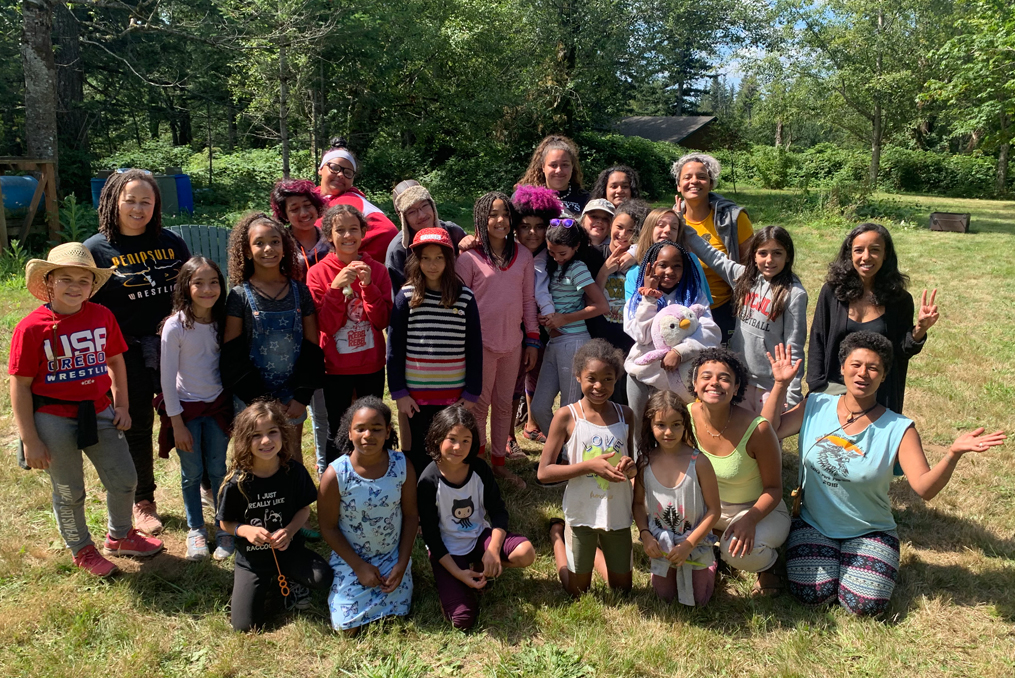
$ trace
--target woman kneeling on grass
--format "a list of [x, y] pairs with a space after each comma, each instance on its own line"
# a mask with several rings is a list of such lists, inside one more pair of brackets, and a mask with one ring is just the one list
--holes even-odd
[[[790, 592], [804, 604], [819, 605], [836, 601], [855, 615], [878, 615], [886, 610], [895, 585], [900, 561], [899, 543], [888, 490], [895, 475], [904, 473], [915, 493], [929, 501], [947, 484], [959, 459], [967, 452], [981, 452], [1004, 443], [1006, 436], [1002, 431], [984, 435], [984, 427], [958, 436], [942, 459], [931, 469], [913, 422], [877, 403], [878, 390], [892, 367], [893, 343], [879, 334], [863, 331], [848, 335], [839, 346], [839, 362], [847, 393], [840, 396], [812, 392], [806, 400], [776, 419], [780, 439], [799, 433], [800, 485], [795, 492], [794, 515], [785, 555]], [[799, 368], [777, 349], [777, 359], [772, 361], [777, 380], [773, 396], [781, 401], [788, 385]]]

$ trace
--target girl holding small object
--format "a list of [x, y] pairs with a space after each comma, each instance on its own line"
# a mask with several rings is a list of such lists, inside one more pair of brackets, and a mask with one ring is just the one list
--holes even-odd
[[[593, 339], [580, 348], [574, 358], [574, 372], [584, 395], [580, 401], [557, 410], [550, 426], [536, 475], [543, 484], [567, 482], [563, 500], [564, 520], [551, 519], [550, 536], [558, 575], [565, 590], [576, 598], [590, 588], [594, 567], [613, 589], [630, 590], [632, 583], [632, 544], [630, 527], [632, 520], [632, 479], [636, 471], [632, 453], [634, 441], [631, 409], [609, 401], [618, 375], [622, 373], [622, 355], [603, 339]], [[601, 548], [602, 559], [597, 559], [597, 547]]]
[[220, 492], [217, 518], [220, 527], [235, 538], [236, 553], [231, 608], [231, 622], [235, 631], [248, 631], [262, 626], [266, 620], [265, 602], [280, 584], [286, 609], [307, 609], [310, 605], [310, 589], [324, 590], [331, 584], [332, 570], [322, 557], [305, 546], [301, 530], [310, 515], [310, 506], [317, 498], [316, 488], [307, 470], [298, 460], [299, 441], [284, 406], [277, 401], [256, 401], [235, 417], [233, 432], [234, 446], [230, 469]]
[[[525, 247], [519, 247], [514, 238], [517, 215], [509, 198], [504, 193], [490, 192], [479, 198], [474, 207], [475, 229], [481, 246], [463, 253], [457, 258], [456, 271], [463, 282], [475, 295], [483, 330], [483, 392], [474, 409], [480, 433], [481, 455], [489, 448], [495, 476], [507, 481], [518, 489], [524, 489], [525, 482], [505, 466], [505, 446], [513, 421], [511, 406], [513, 391], [521, 363], [527, 372], [535, 366], [540, 346], [534, 290], [534, 270], [532, 253]], [[485, 435], [488, 410], [492, 410], [490, 418], [491, 443], [488, 447]]]
[[[282, 226], [263, 213], [253, 213], [244, 217], [231, 231], [229, 246], [229, 275], [232, 286], [226, 301], [226, 319], [221, 358], [221, 372], [224, 386], [233, 392], [237, 411], [258, 399], [269, 398], [282, 402], [300, 437], [307, 407], [320, 384], [322, 356], [316, 341], [318, 334], [317, 316], [313, 299], [307, 286], [295, 278], [300, 271], [294, 239]], [[302, 464], [302, 456], [297, 447], [296, 460]]]
[[418, 477], [431, 461], [425, 449], [425, 439], [432, 420], [443, 408], [456, 403], [471, 407], [482, 394], [483, 344], [479, 312], [472, 291], [463, 285], [455, 272], [455, 250], [449, 232], [442, 228], [427, 228], [417, 232], [411, 245], [406, 267], [407, 283], [396, 294], [389, 327], [387, 361], [389, 390], [400, 412], [408, 418], [412, 443], [411, 449], [402, 451], [413, 463]]
[[436, 416], [426, 438], [426, 450], [433, 461], [420, 477], [417, 488], [420, 519], [444, 615], [458, 629], [472, 628], [480, 606], [474, 590], [482, 589], [506, 568], [524, 568], [534, 563], [535, 551], [527, 538], [508, 531], [508, 513], [489, 466], [478, 457], [479, 437], [475, 419], [467, 409], [456, 405], [445, 409]]
[[642, 425], [638, 473], [635, 479], [633, 513], [646, 554], [651, 558], [652, 585], [657, 594], [669, 603], [676, 599], [684, 605], [704, 606], [710, 599], [714, 589], [716, 563], [713, 552], [711, 529], [719, 517], [720, 505], [718, 484], [710, 462], [696, 448], [689, 413], [680, 398], [671, 391], [658, 391], [649, 399]]
[[391, 423], [391, 411], [378, 397], [368, 396], [356, 401], [344, 414], [337, 442], [341, 456], [331, 463], [322, 477], [319, 495], [319, 520], [324, 538], [334, 550], [330, 562], [335, 574], [329, 599], [332, 626], [352, 636], [364, 625], [389, 616], [405, 616], [409, 612], [412, 591], [411, 554], [419, 523], [417, 508], [415, 472], [403, 454], [392, 449], [396, 443]]
[[561, 408], [577, 401], [581, 392], [578, 382], [571, 370], [576, 351], [591, 338], [584, 320], [600, 316], [609, 309], [602, 290], [595, 282], [580, 254], [589, 247], [588, 234], [572, 219], [553, 219], [546, 233], [547, 247], [550, 257], [547, 267], [549, 287], [555, 310], [553, 314], [538, 318], [550, 335], [545, 351], [540, 374], [532, 401], [532, 408], [540, 430], [548, 430], [552, 419], [550, 413], [559, 392]]
[[[772, 353], [778, 343], [789, 347], [794, 355], [802, 357], [806, 340], [807, 310], [807, 292], [793, 271], [794, 247], [790, 233], [780, 226], [769, 226], [758, 231], [748, 243], [743, 264], [732, 260], [689, 229], [685, 233], [685, 242], [690, 250], [733, 289], [733, 306], [736, 319], [734, 332], [728, 347], [743, 358], [748, 369], [749, 381], [742, 406], [759, 415], [774, 383], [767, 354]], [[791, 408], [802, 399], [799, 374], [791, 385], [787, 403]]]
[[[708, 310], [704, 279], [685, 250], [674, 242], [662, 241], [651, 246], [644, 255], [636, 283], [638, 290], [624, 308], [624, 329], [635, 340], [625, 364], [628, 370], [628, 401], [636, 415], [643, 414], [647, 400], [653, 390], [669, 390], [680, 391], [690, 363], [702, 350], [719, 345], [719, 331]], [[636, 361], [656, 349], [652, 334], [653, 322], [658, 312], [672, 304], [679, 304], [693, 311], [698, 321], [698, 328], [672, 348], [660, 359], [663, 371], [646, 369]], [[652, 375], [652, 379], [642, 375]]]
[[88, 300], [113, 276], [113, 269], [96, 267], [91, 254], [81, 243], [70, 242], [52, 248], [46, 260], [32, 259], [26, 266], [26, 286], [31, 294], [44, 303], [17, 324], [11, 340], [9, 364], [11, 405], [24, 453], [24, 467], [47, 470], [53, 487], [52, 502], [57, 525], [76, 566], [98, 577], [114, 575], [119, 569], [97, 551], [90, 536], [85, 514], [85, 482], [82, 465], [82, 452], [91, 460], [106, 490], [108, 530], [103, 549], [105, 555], [149, 557], [164, 549], [161, 541], [145, 536], [132, 527], [131, 514], [137, 477], [123, 432], [131, 427], [127, 394], [127, 379], [123, 354], [127, 347], [113, 312]]
[[[799, 433], [800, 481], [794, 493], [793, 519], [786, 550], [786, 565], [790, 592], [797, 600], [810, 605], [837, 603], [856, 615], [878, 615], [887, 610], [900, 567], [900, 545], [888, 491], [896, 475], [904, 474], [910, 487], [925, 501], [930, 501], [947, 485], [960, 459], [967, 453], [981, 453], [1005, 443], [1005, 432], [986, 433], [982, 427], [958, 436], [941, 459], [930, 467], [914, 422], [879, 404], [879, 390], [892, 369], [895, 350], [890, 340], [875, 332], [861, 331], [847, 335], [839, 345], [839, 362], [847, 393], [840, 396], [813, 392], [802, 402], [776, 419], [780, 439]], [[800, 365], [778, 352], [771, 365], [778, 378], [771, 397], [780, 401]]]
[[774, 408], [781, 407], [781, 395], [773, 393], [760, 417], [740, 405], [747, 385], [747, 370], [735, 353], [723, 348], [710, 348], [700, 352], [692, 364], [689, 378], [696, 401], [687, 406], [691, 416], [691, 427], [703, 455], [711, 464], [719, 484], [720, 514], [714, 530], [721, 535], [719, 545], [723, 561], [737, 569], [759, 574], [753, 593], [763, 595], [778, 595], [784, 586], [776, 571], [779, 547], [785, 542], [790, 523], [789, 513], [783, 500], [781, 448], [774, 434]]
[[[233, 406], [231, 399], [223, 388], [219, 368], [221, 339], [225, 323], [225, 280], [217, 265], [206, 257], [194, 256], [182, 267], [174, 294], [173, 314], [167, 318], [162, 328], [161, 357], [161, 374], [165, 416], [171, 421], [170, 427], [180, 461], [183, 500], [189, 530], [187, 538], [187, 560], [201, 560], [209, 555], [200, 488], [202, 476], [207, 474], [214, 505], [217, 506], [217, 495], [226, 473], [226, 460]], [[214, 559], [223, 560], [233, 554], [233, 536], [221, 529], [216, 533]]]
[[334, 441], [341, 432], [340, 423], [354, 398], [370, 395], [382, 397], [384, 392], [385, 342], [383, 332], [388, 327], [392, 305], [390, 278], [383, 263], [360, 249], [369, 225], [366, 218], [352, 206], [340, 204], [328, 209], [322, 220], [322, 231], [331, 244], [332, 250], [308, 275], [308, 285], [319, 310], [320, 326], [319, 340], [325, 359], [324, 393], [329, 419], [330, 436], [326, 450], [326, 462], [330, 464], [340, 455]]
[[[634, 260], [634, 264], [627, 270], [624, 287], [625, 300], [629, 300], [638, 290], [637, 280], [641, 270], [640, 262], [644, 255], [653, 244], [664, 241], [679, 243], [683, 242], [685, 227], [682, 217], [672, 209], [654, 209], [646, 216], [639, 233], [628, 252]], [[690, 257], [691, 263], [698, 272], [699, 279], [706, 280], [704, 287], [707, 298], [711, 304], [711, 295], [709, 291], [706, 278], [700, 262], [696, 257]]]

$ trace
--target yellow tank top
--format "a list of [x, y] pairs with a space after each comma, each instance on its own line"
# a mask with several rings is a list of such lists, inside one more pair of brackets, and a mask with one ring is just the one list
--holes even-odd
[[[765, 419], [759, 416], [752, 421], [739, 443], [729, 455], [717, 456], [701, 450], [711, 463], [717, 478], [721, 502], [734, 504], [753, 503], [759, 498], [764, 489], [757, 461], [747, 453], [747, 444], [753, 432]], [[692, 414], [692, 431], [698, 436]], [[687, 405], [689, 413], [692, 405]]]

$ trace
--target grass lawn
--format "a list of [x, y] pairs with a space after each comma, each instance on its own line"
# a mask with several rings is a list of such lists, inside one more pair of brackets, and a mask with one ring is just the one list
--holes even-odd
[[[321, 596], [311, 612], [285, 617], [261, 634], [233, 634], [227, 611], [233, 564], [185, 562], [185, 529], [177, 459], [156, 462], [159, 507], [167, 526], [167, 552], [144, 564], [120, 560], [124, 575], [107, 584], [75, 571], [59, 537], [51, 511], [49, 478], [42, 472], [22, 472], [14, 463], [15, 434], [6, 387], [0, 395], [0, 429], [4, 456], [0, 478], [0, 676], [122, 675], [127, 676], [444, 676], [459, 675], [577, 677], [586, 676], [1015, 676], [1015, 476], [1011, 443], [981, 457], [966, 455], [948, 488], [931, 504], [921, 502], [902, 480], [891, 489], [902, 543], [902, 568], [892, 604], [884, 620], [854, 619], [839, 609], [807, 609], [787, 597], [757, 600], [748, 596], [753, 580], [747, 575], [719, 580], [713, 601], [703, 610], [664, 605], [651, 592], [646, 558], [636, 544], [635, 592], [616, 597], [598, 580], [591, 594], [573, 602], [559, 588], [545, 532], [547, 518], [560, 514], [561, 490], [535, 488], [532, 464], [515, 467], [531, 484], [526, 491], [506, 490], [513, 529], [530, 536], [540, 555], [528, 572], [508, 572], [483, 594], [481, 618], [474, 633], [456, 633], [443, 619], [421, 541], [414, 552], [415, 603], [410, 617], [374, 627], [352, 641], [332, 633]], [[1015, 431], [1015, 203], [895, 196], [906, 222], [890, 226], [915, 298], [923, 288], [938, 288], [942, 319], [910, 369], [907, 402], [934, 463], [958, 431], [979, 424]], [[826, 268], [850, 223], [800, 211], [800, 199], [788, 192], [743, 189], [727, 194], [748, 208], [756, 224], [784, 224], [793, 231], [797, 252], [796, 269], [815, 300]], [[0, 336], [5, 363], [12, 328], [38, 302], [10, 283], [0, 290]], [[967, 211], [973, 213], [971, 234], [933, 233], [925, 228], [929, 211]], [[88, 520], [94, 537], [105, 533], [104, 492], [89, 466]], [[784, 476], [787, 493], [796, 483], [796, 439], [785, 441]], [[522, 441], [535, 462], [538, 446]]]

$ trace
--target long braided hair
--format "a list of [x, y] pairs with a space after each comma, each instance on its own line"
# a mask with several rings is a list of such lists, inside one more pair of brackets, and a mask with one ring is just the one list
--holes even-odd
[[[501, 192], [488, 192], [479, 198], [474, 205], [474, 220], [475, 232], [481, 243], [484, 256], [492, 263], [501, 266], [509, 264], [514, 258], [516, 244], [514, 237], [514, 231], [519, 221], [518, 214], [509, 197]], [[506, 240], [505, 247], [502, 257], [496, 258], [491, 248], [488, 230], [488, 223], [493, 206], [497, 200], [501, 200], [508, 212], [510, 227]]]
[[146, 183], [151, 187], [154, 194], [154, 209], [152, 217], [146, 226], [145, 235], [157, 237], [162, 231], [161, 215], [161, 200], [159, 188], [152, 175], [141, 169], [131, 169], [121, 173], [116, 173], [108, 178], [101, 191], [98, 209], [98, 232], [105, 236], [108, 242], [115, 244], [120, 236], [119, 223], [119, 197], [128, 184], [134, 181], [141, 181]]
[[[687, 252], [680, 245], [668, 240], [653, 244], [645, 253], [636, 279], [635, 292], [628, 303], [629, 312], [634, 313], [642, 299], [642, 295], [637, 290], [644, 286], [645, 271], [656, 262], [661, 251], [667, 247], [672, 247], [679, 251], [683, 265], [683, 272], [680, 280], [676, 288], [675, 302], [688, 307], [697, 302], [707, 285], [698, 270], [693, 264]], [[657, 300], [657, 305], [660, 310], [667, 305], [665, 296]]]

